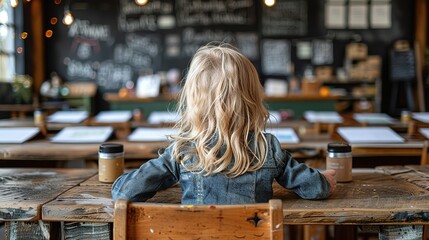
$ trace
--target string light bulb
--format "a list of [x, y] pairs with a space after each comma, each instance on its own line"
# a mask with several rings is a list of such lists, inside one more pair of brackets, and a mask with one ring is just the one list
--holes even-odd
[[135, 3], [138, 5], [142, 6], [147, 4], [148, 2], [148, 0], [135, 0]]
[[64, 14], [63, 23], [68, 26], [69, 25], [71, 25], [73, 23], [74, 19], [74, 18], [70, 11], [69, 10], [65, 10]]
[[18, 6], [18, 0], [10, 0], [10, 3], [11, 7], [15, 8], [16, 7]]
[[269, 7], [270, 7], [274, 6], [276, 1], [274, 0], [264, 0], [265, 5]]

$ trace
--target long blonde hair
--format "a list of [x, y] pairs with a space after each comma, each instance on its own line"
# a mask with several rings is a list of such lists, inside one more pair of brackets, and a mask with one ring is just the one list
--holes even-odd
[[[263, 133], [268, 116], [268, 112], [263, 103], [264, 92], [257, 72], [254, 66], [246, 57], [229, 45], [224, 44], [220, 45], [208, 45], [200, 48], [193, 57], [179, 98], [178, 107], [180, 118], [176, 125], [179, 130], [177, 135], [171, 136], [173, 143], [172, 156], [189, 171], [209, 175], [221, 173], [228, 177], [235, 177], [250, 171], [255, 171], [263, 166], [267, 150], [267, 141]], [[195, 156], [195, 161], [190, 160]]]

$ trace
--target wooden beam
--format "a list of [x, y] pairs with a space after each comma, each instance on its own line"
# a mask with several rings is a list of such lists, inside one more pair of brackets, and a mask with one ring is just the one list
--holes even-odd
[[31, 57], [32, 71], [33, 82], [34, 86], [33, 91], [34, 96], [39, 96], [40, 91], [40, 87], [43, 82], [45, 78], [45, 64], [44, 41], [43, 12], [43, 0], [31, 0], [30, 14], [32, 33], [31, 41], [32, 47]]
[[419, 59], [416, 61], [417, 67], [416, 65], [417, 75], [420, 78], [418, 82], [418, 107], [419, 111], [424, 112], [426, 111], [424, 95], [423, 90], [424, 92], [424, 86], [422, 78], [421, 80], [423, 74], [425, 61], [424, 62], [425, 56], [425, 51], [427, 47], [427, 24], [428, 20], [427, 15], [427, 0], [416, 0], [415, 3], [415, 46], [417, 46], [416, 50], [416, 55]]

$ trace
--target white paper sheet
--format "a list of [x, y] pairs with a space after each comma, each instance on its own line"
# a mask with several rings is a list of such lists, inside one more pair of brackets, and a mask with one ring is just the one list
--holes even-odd
[[391, 4], [387, 2], [382, 4], [377, 3], [377, 4], [373, 2], [371, 6], [370, 21], [372, 29], [373, 28], [391, 28], [392, 24], [391, 15]]
[[282, 119], [281, 120], [281, 115], [279, 111], [269, 111], [269, 115], [268, 124], [277, 124], [281, 123]]
[[22, 143], [28, 140], [36, 135], [40, 131], [39, 128], [35, 127], [9, 127], [7, 128], [0, 128], [0, 143]]
[[308, 122], [315, 123], [317, 122], [322, 123], [341, 123], [343, 122], [343, 118], [336, 112], [332, 111], [305, 111], [304, 113], [304, 117]]
[[347, 142], [352, 143], [399, 143], [404, 142], [404, 138], [400, 136], [389, 127], [338, 127], [337, 131]]
[[383, 113], [355, 113], [354, 115], [353, 113], [353, 118], [357, 121], [361, 123], [384, 124], [390, 124], [395, 122], [395, 119], [394, 119], [388, 115]]
[[328, 2], [325, 8], [325, 24], [328, 29], [344, 29], [346, 26], [346, 11], [345, 4], [340, 2], [340, 3], [333, 4], [332, 2]]
[[175, 134], [177, 133], [177, 129], [169, 128], [148, 128], [140, 127], [136, 129], [128, 136], [128, 141], [134, 141], [134, 142], [138, 141], [145, 142], [162, 141], [166, 141], [168, 140], [167, 136], [170, 135]]
[[419, 122], [429, 123], [429, 112], [418, 112], [420, 113], [415, 112], [417, 113], [412, 113], [412, 118], [414, 118], [416, 120], [421, 121]]
[[272, 134], [275, 136], [276, 136], [280, 143], [299, 143], [300, 141], [300, 140], [293, 128], [269, 128], [265, 131]]
[[88, 112], [84, 111], [58, 111], [52, 114], [53, 115], [48, 116], [48, 122], [55, 123], [79, 123], [85, 120], [88, 116]]
[[98, 113], [95, 118], [95, 121], [99, 123], [108, 123], [125, 122], [129, 121], [131, 119], [132, 115], [131, 111], [102, 111]]
[[51, 139], [52, 142], [59, 143], [101, 143], [106, 141], [110, 137], [113, 132], [113, 128], [109, 126], [104, 126], [100, 127], [96, 126], [80, 126], [76, 127], [65, 127]]
[[349, 5], [348, 20], [348, 25], [350, 29], [367, 29], [368, 27], [368, 18], [367, 20], [368, 12], [368, 5], [364, 4], [354, 4], [350, 3]]
[[152, 111], [147, 120], [150, 124], [170, 123], [174, 123], [178, 121], [179, 120], [179, 116], [177, 112], [159, 111], [154, 111], [153, 113]]
[[428, 139], [429, 139], [429, 128], [420, 128], [419, 131], [420, 133]]

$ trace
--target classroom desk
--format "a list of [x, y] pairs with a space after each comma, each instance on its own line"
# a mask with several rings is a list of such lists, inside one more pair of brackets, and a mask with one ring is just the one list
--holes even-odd
[[6, 239], [19, 239], [44, 239], [44, 231], [54, 231], [50, 224], [45, 223], [41, 221], [41, 215], [42, 205], [56, 198], [57, 196], [97, 173], [95, 169], [61, 169], [57, 168], [53, 169], [23, 168], [8, 168], [6, 169], [0, 169], [0, 221], [6, 221]]
[[[64, 143], [53, 143], [46, 139], [38, 139], [36, 140], [31, 140], [21, 144], [0, 144], [0, 160], [8, 160], [12, 165], [19, 164], [19, 160], [32, 161], [41, 161], [48, 162], [57, 161], [59, 166], [65, 167], [69, 165], [73, 167], [84, 167], [88, 164], [96, 162], [99, 146], [98, 142], [89, 144], [79, 143], [68, 144]], [[404, 143], [394, 144], [352, 144], [352, 153], [355, 158], [357, 163], [362, 160], [358, 158], [373, 157], [420, 157], [423, 144], [423, 140], [409, 140]], [[305, 159], [324, 159], [326, 150], [328, 143], [338, 141], [337, 139], [332, 139], [326, 134], [317, 134], [300, 136], [302, 142], [294, 144], [282, 144], [283, 148], [288, 150], [296, 160]], [[164, 148], [169, 144], [166, 142], [130, 142], [126, 140], [117, 140], [113, 139], [108, 142], [114, 142], [123, 144], [125, 149], [125, 158], [134, 168], [136, 163], [140, 165], [143, 161], [157, 157], [160, 149]], [[404, 162], [399, 164], [412, 164], [417, 162]], [[381, 165], [374, 162], [374, 165]], [[69, 163], [74, 161], [74, 165]], [[63, 163], [67, 161], [68, 164]]]
[[[412, 165], [404, 167], [400, 166], [379, 168], [380, 169], [354, 169], [352, 183], [338, 183], [336, 192], [326, 200], [305, 200], [300, 198], [292, 192], [274, 184], [274, 198], [283, 199], [284, 224], [296, 225], [301, 224], [346, 225], [389, 225], [393, 226], [414, 225], [429, 225], [429, 166]], [[42, 221], [85, 222], [93, 222], [98, 228], [104, 224], [104, 231], [112, 231], [108, 224], [113, 222], [114, 203], [111, 198], [110, 191], [111, 185], [98, 183], [96, 175], [81, 184], [60, 195], [54, 200], [42, 206]], [[149, 202], [168, 203], [180, 203], [181, 191], [180, 186], [176, 185], [166, 190], [160, 192]], [[72, 229], [74, 233], [89, 233], [94, 230], [89, 228], [90, 224], [80, 225], [74, 224]], [[66, 228], [63, 234], [68, 234]]]

